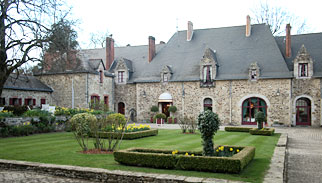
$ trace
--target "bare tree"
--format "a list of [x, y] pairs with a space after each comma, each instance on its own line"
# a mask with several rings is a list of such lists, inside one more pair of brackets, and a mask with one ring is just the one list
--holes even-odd
[[43, 43], [48, 42], [47, 36], [50, 31], [50, 25], [64, 7], [63, 1], [53, 0], [0, 0], [0, 12], [1, 10], [0, 19], [0, 96], [1, 96], [4, 85], [10, 74], [12, 73], [24, 64], [28, 62], [40, 61], [38, 54], [42, 51], [38, 49], [43, 46]]
[[90, 41], [90, 47], [98, 48], [102, 48], [105, 47], [106, 39], [106, 37], [110, 37], [111, 36], [108, 31], [104, 32], [100, 32], [92, 33], [89, 35], [91, 36]]
[[271, 31], [274, 36], [285, 34], [285, 28], [286, 24], [290, 23], [292, 27], [293, 32], [295, 32], [298, 34], [303, 33], [307, 30], [306, 21], [297, 16], [294, 15], [287, 11], [287, 10], [280, 7], [276, 7], [270, 6], [267, 2], [265, 3], [262, 2], [257, 8], [251, 10], [253, 14], [252, 16], [252, 20], [256, 23], [264, 23], [270, 26]]

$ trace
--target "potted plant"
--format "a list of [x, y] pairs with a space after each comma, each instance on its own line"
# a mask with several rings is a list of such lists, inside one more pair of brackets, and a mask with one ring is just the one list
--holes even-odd
[[258, 111], [260, 112], [255, 113], [255, 119], [258, 124], [258, 129], [262, 129], [263, 127], [263, 123], [265, 120], [265, 116], [263, 112], [262, 111]]
[[[155, 113], [159, 111], [159, 108], [156, 106], [152, 106], [150, 110], [151, 110], [151, 112]], [[153, 123], [153, 115], [150, 120], [151, 123]]]
[[168, 118], [168, 122], [171, 123], [176, 123], [177, 119], [176, 121], [176, 118], [173, 117], [175, 112], [177, 111], [177, 110], [176, 106], [170, 106], [168, 109], [169, 113], [170, 111], [170, 116], [172, 116]]
[[166, 115], [162, 113], [159, 113], [154, 116], [154, 117], [156, 120], [156, 124], [163, 124], [164, 123], [164, 119], [166, 119]]

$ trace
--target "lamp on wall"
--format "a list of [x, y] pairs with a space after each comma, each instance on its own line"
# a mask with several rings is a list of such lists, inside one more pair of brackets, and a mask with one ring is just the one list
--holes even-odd
[[146, 93], [143, 89], [142, 95], [145, 99], [146, 97]]
[[279, 96], [280, 94], [279, 87], [276, 92], [276, 95]]

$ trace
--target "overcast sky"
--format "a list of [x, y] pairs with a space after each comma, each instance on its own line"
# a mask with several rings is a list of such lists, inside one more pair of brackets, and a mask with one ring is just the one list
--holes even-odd
[[[148, 42], [148, 36], [154, 36], [156, 39], [156, 43], [163, 41], [167, 42], [177, 30], [177, 25], [179, 30], [187, 30], [187, 20], [192, 21], [195, 29], [211, 28], [244, 25], [246, 22], [246, 15], [251, 14], [251, 10], [255, 7], [259, 6], [260, 0], [196, 0], [192, 1], [188, 0], [111, 0], [67, 0], [73, 8], [71, 16], [80, 20], [77, 30], [80, 44], [82, 48], [88, 48], [90, 41], [90, 33], [103, 32], [108, 31], [113, 37], [118, 46], [124, 46], [128, 44], [135, 45], [146, 45]], [[277, 5], [286, 8], [289, 12], [306, 20], [308, 26], [315, 32], [322, 32], [322, 26], [321, 22], [322, 14], [320, 2], [316, 0], [270, 0], [268, 4]]]

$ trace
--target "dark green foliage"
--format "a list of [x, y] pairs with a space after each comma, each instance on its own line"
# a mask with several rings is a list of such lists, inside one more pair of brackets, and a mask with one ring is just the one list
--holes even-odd
[[22, 114], [24, 113], [28, 110], [27, 106], [6, 106], [5, 105], [4, 110], [11, 111], [12, 111], [13, 115], [18, 116], [24, 115]]
[[175, 113], [177, 110], [176, 106], [170, 106], [168, 109], [169, 112], [171, 112]]
[[248, 131], [253, 128], [250, 127], [225, 127], [225, 131], [232, 132], [250, 132]]
[[23, 115], [25, 117], [45, 117], [52, 116], [50, 115], [52, 114], [47, 111], [39, 109], [34, 109], [26, 111]]
[[20, 136], [27, 136], [33, 134], [37, 132], [37, 127], [36, 127], [32, 125], [21, 125], [19, 126], [7, 126], [0, 128], [0, 137]]
[[265, 119], [265, 116], [263, 112], [261, 111], [257, 111], [259, 112], [255, 113], [255, 119], [258, 124], [258, 129], [262, 129], [263, 127], [263, 123]]
[[[123, 139], [125, 140], [129, 140], [141, 138], [151, 136], [156, 136], [158, 134], [158, 130], [156, 129], [152, 129], [150, 130], [140, 131], [136, 132], [124, 133]], [[100, 135], [101, 138], [109, 138], [111, 136], [115, 138], [121, 138], [119, 137], [123, 134], [119, 133], [118, 132], [118, 136], [113, 135], [113, 132], [101, 132]]]
[[159, 110], [160, 109], [156, 106], [152, 106], [151, 108], [151, 112], [158, 112]]
[[220, 122], [218, 115], [209, 110], [207, 110], [199, 114], [198, 119], [198, 128], [201, 133], [203, 149], [203, 155], [208, 156], [212, 156], [214, 155], [213, 140], [212, 141], [214, 133], [216, 133], [219, 128]]
[[159, 118], [166, 119], [166, 115], [162, 113], [159, 113], [155, 115], [154, 118], [159, 119]]
[[[202, 152], [188, 151], [178, 151], [178, 153], [174, 155], [172, 153], [173, 151], [168, 150], [164, 150], [146, 149], [136, 148], [125, 150], [118, 151], [114, 152], [114, 160], [122, 164], [138, 166], [142, 166], [155, 168], [176, 169], [188, 170], [205, 171], [217, 172], [232, 173], [240, 173], [247, 164], [254, 158], [255, 154], [255, 148], [253, 147], [225, 146], [225, 148], [233, 147], [243, 149], [232, 157], [209, 157], [201, 156]], [[187, 152], [189, 155], [185, 155]], [[195, 156], [190, 156], [193, 154]]]
[[252, 135], [259, 135], [270, 136], [274, 135], [274, 133], [275, 129], [273, 128], [263, 128], [261, 129], [254, 128], [250, 129], [249, 133]]

